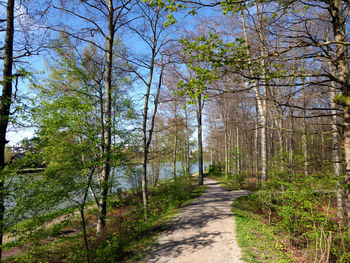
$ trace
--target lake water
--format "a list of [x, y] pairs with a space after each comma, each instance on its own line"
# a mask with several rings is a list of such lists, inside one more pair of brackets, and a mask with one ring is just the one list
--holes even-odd
[[[111, 179], [115, 181], [112, 188], [113, 190], [119, 188], [126, 189], [128, 190], [132, 188], [136, 187], [137, 182], [132, 182], [131, 177], [137, 180], [137, 178], [141, 180], [142, 171], [140, 166], [135, 166], [130, 168], [129, 166], [121, 166], [116, 168], [115, 169], [115, 179]], [[173, 168], [172, 163], [160, 163], [159, 177], [159, 181], [169, 180], [173, 178]], [[190, 165], [190, 173], [198, 172], [198, 163]], [[177, 175], [183, 174], [183, 169], [181, 163], [177, 161]], [[150, 177], [151, 169], [150, 165], [147, 170], [147, 175], [149, 179]], [[209, 164], [203, 164], [204, 171]], [[147, 182], [150, 183], [150, 178]], [[132, 176], [127, 176], [130, 174]], [[138, 183], [141, 183], [140, 180]]]
[[[120, 166], [114, 169], [114, 177], [111, 177], [112, 188], [112, 192], [117, 192], [118, 188], [128, 190], [140, 184], [140, 181], [136, 182], [133, 180], [140, 180], [142, 171], [140, 166]], [[173, 178], [173, 168], [171, 163], [164, 163], [160, 165], [159, 176], [159, 181], [167, 180]], [[5, 223], [7, 225], [11, 225], [15, 222], [21, 221], [25, 218], [29, 218], [34, 216], [34, 214], [31, 210], [21, 212], [24, 214], [14, 216], [9, 216], [6, 212], [5, 217], [6, 218]], [[67, 200], [56, 204], [54, 210], [57, 210], [67, 208], [76, 205], [73, 201], [67, 201]], [[13, 201], [7, 200], [5, 203], [6, 211], [14, 207], [17, 204]], [[190, 165], [190, 173], [198, 172], [198, 163]], [[177, 174], [180, 175], [183, 171], [180, 161], [177, 164]], [[148, 177], [150, 177], [150, 172], [151, 170], [149, 166], [148, 171]], [[203, 164], [204, 170], [209, 164]], [[13, 193], [16, 193], [16, 189], [13, 189]], [[88, 197], [92, 200], [91, 196]], [[77, 195], [77, 201], [79, 198]]]

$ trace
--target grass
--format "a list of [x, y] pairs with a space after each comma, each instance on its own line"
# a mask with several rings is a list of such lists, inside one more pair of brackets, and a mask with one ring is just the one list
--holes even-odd
[[236, 232], [239, 246], [242, 248], [243, 256], [243, 260], [246, 262], [272, 262], [281, 263], [294, 262], [291, 254], [286, 247], [281, 241], [283, 237], [277, 233], [274, 227], [264, 222], [262, 218], [246, 210], [242, 207], [242, 203], [246, 202], [250, 197], [242, 197], [235, 200], [232, 205], [232, 211], [235, 217], [236, 223]]

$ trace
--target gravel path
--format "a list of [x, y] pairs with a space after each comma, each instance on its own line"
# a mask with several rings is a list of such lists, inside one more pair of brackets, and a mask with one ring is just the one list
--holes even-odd
[[240, 196], [247, 195], [247, 191], [227, 191], [216, 182], [209, 179], [205, 179], [205, 183], [208, 187], [206, 193], [189, 205], [184, 208], [180, 215], [175, 218], [170, 225], [170, 227], [159, 239], [157, 244], [153, 246], [145, 260], [146, 263], [162, 262], [177, 263], [240, 263], [241, 252], [236, 240], [234, 231], [235, 227], [235, 223], [231, 208], [232, 200]]

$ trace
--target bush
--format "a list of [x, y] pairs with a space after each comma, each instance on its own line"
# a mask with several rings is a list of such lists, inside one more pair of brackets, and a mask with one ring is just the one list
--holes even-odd
[[[334, 198], [335, 180], [330, 174], [318, 174], [306, 176], [302, 175], [297, 175], [288, 182], [280, 182], [281, 174], [271, 174], [270, 179], [266, 184], [266, 190], [258, 192], [249, 197], [240, 205], [246, 210], [260, 214], [270, 223], [274, 225], [282, 232], [291, 236], [292, 244], [298, 248], [308, 248], [310, 253], [317, 261], [321, 261], [326, 258], [329, 249], [330, 251], [329, 256], [332, 262], [349, 262], [350, 252], [350, 235], [349, 231], [339, 224], [339, 220], [336, 215], [336, 210], [332, 206], [332, 201]], [[279, 190], [284, 188], [284, 191]]]
[[211, 164], [210, 166], [209, 164], [209, 172], [208, 170], [209, 175], [218, 176], [222, 176], [221, 169], [220, 165], [215, 164]]

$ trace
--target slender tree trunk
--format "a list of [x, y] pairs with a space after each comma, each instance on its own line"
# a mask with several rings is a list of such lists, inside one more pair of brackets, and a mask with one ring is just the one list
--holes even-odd
[[237, 155], [236, 160], [236, 165], [237, 173], [238, 175], [241, 171], [241, 165], [240, 160], [241, 162], [240, 155], [241, 153], [240, 152], [239, 135], [239, 129], [237, 125], [236, 128], [236, 151]]
[[90, 253], [88, 241], [87, 232], [86, 222], [85, 215], [85, 211], [84, 213], [87, 198], [91, 183], [93, 174], [94, 174], [95, 168], [90, 172], [90, 173], [88, 177], [87, 187], [86, 187], [82, 202], [79, 210], [80, 212], [82, 226], [84, 243], [85, 244], [85, 248], [87, 255], [86, 254], [87, 260], [87, 262], [90, 263], [90, 257], [89, 253]]
[[229, 150], [228, 127], [227, 127], [228, 125], [227, 120], [225, 114], [223, 114], [224, 128], [224, 141], [225, 147], [224, 145], [225, 152], [224, 150], [225, 160], [225, 178], [228, 179], [229, 171]]
[[[12, 71], [13, 65], [13, 49], [14, 27], [14, 0], [7, 0], [7, 20], [5, 40], [4, 53], [4, 63], [3, 72], [2, 89], [2, 93], [0, 105], [0, 172], [5, 168], [5, 147], [7, 143], [6, 138], [6, 133], [9, 120], [10, 109], [12, 102], [12, 81], [13, 75]], [[4, 231], [4, 218], [5, 208], [4, 204], [5, 198], [5, 194], [4, 181], [6, 180], [5, 175], [2, 174], [0, 178], [0, 261], [1, 261], [3, 237]]]
[[[233, 144], [235, 140], [234, 139], [234, 134], [233, 127], [234, 126], [230, 127], [229, 119], [227, 120], [228, 130], [228, 175], [231, 176], [234, 172], [234, 167], [232, 161], [234, 157], [233, 154], [234, 151], [233, 150], [234, 147]], [[227, 114], [228, 115], [229, 115], [228, 111]]]
[[149, 76], [146, 85], [147, 91], [146, 89], [144, 109], [143, 113], [142, 134], [143, 157], [142, 158], [142, 181], [141, 185], [142, 189], [142, 196], [144, 212], [144, 216], [145, 222], [147, 219], [147, 213], [148, 215], [147, 206], [148, 202], [147, 179], [147, 168], [149, 148], [152, 140], [152, 136], [154, 128], [154, 124], [158, 106], [158, 102], [160, 89], [162, 81], [163, 72], [164, 68], [163, 61], [161, 63], [162, 65], [158, 83], [157, 92], [154, 103], [154, 111], [152, 116], [151, 125], [149, 129], [148, 136], [147, 135], [148, 112], [149, 108], [149, 101], [151, 89], [154, 73], [155, 61], [157, 54], [157, 48], [158, 46], [157, 41], [157, 37], [158, 29], [157, 29], [159, 17], [159, 9], [156, 10], [157, 14], [154, 21], [149, 21], [154, 24], [152, 24], [152, 30], [153, 34], [152, 39], [151, 55], [151, 59], [149, 67]]
[[176, 179], [177, 177], [177, 150], [178, 144], [177, 140], [177, 136], [175, 133], [174, 143], [173, 158], [173, 178]]
[[[337, 215], [339, 218], [343, 218], [343, 198], [341, 178], [342, 175], [341, 158], [340, 139], [338, 127], [338, 118], [337, 116], [338, 112], [336, 109], [337, 105], [334, 101], [336, 97], [336, 89], [335, 84], [336, 83], [332, 82], [331, 87], [331, 105], [332, 111], [331, 109], [332, 117], [332, 153], [333, 167], [333, 171], [334, 175], [338, 178], [337, 183], [337, 195], [336, 193], [337, 201]], [[332, 65], [329, 62], [330, 72], [334, 74]]]
[[262, 57], [263, 57], [261, 61], [262, 65], [262, 73], [263, 77], [262, 84], [263, 92], [262, 90], [261, 109], [261, 137], [261, 151], [262, 173], [261, 179], [262, 183], [262, 189], [265, 189], [265, 183], [267, 180], [267, 169], [268, 171], [267, 158], [267, 81], [265, 60], [266, 50], [266, 44], [264, 32], [264, 28], [263, 23], [264, 23], [262, 14], [260, 10], [260, 6], [257, 2], [257, 9], [259, 20], [259, 25], [258, 30], [259, 36], [261, 43], [261, 53]]
[[111, 0], [107, 2], [109, 11], [108, 16], [108, 36], [106, 46], [106, 64], [105, 87], [105, 114], [104, 155], [104, 162], [101, 177], [100, 193], [99, 212], [97, 227], [97, 234], [103, 234], [106, 223], [107, 204], [108, 188], [108, 183], [110, 172], [111, 150], [111, 139], [112, 135], [111, 114], [112, 100], [111, 96], [112, 92], [112, 76], [113, 50], [114, 34], [115, 34], [113, 22], [114, 18], [114, 8]]
[[[148, 199], [147, 178], [147, 169], [148, 155], [149, 149], [147, 146], [147, 127], [148, 111], [148, 107], [150, 92], [150, 84], [148, 87], [147, 85], [147, 90], [145, 98], [145, 102], [143, 116], [143, 125], [142, 130], [143, 136], [142, 143], [143, 141], [142, 169], [142, 181], [141, 185], [142, 189], [142, 196], [144, 212], [144, 219], [147, 220], [147, 209]], [[153, 72], [152, 75], [153, 77]]]
[[293, 112], [290, 108], [290, 129], [291, 129], [289, 141], [289, 165], [292, 172], [293, 180], [294, 178], [295, 173], [294, 170], [294, 123]]
[[[263, 83], [262, 88], [263, 89], [262, 94], [260, 93], [258, 83], [253, 83], [259, 112], [260, 113], [261, 127], [260, 133], [261, 133], [260, 143], [261, 151], [261, 186], [263, 190], [267, 177], [267, 144], [266, 146], [267, 140], [266, 134], [267, 128], [266, 129], [267, 113], [267, 104], [266, 100], [267, 96], [266, 88], [266, 73], [264, 68], [265, 66], [265, 62], [263, 58], [262, 62], [263, 71], [264, 79]], [[263, 21], [262, 16], [259, 5], [257, 5], [260, 24], [259, 34], [262, 42], [264, 42], [264, 37], [262, 31], [262, 25]], [[244, 14], [241, 10], [241, 15], [244, 33], [246, 45], [249, 45], [247, 32], [246, 28]], [[265, 48], [263, 43], [262, 45], [261, 52], [263, 57], [265, 53]], [[249, 48], [247, 49], [248, 56], [250, 54]], [[253, 75], [252, 69], [251, 74]]]
[[[159, 178], [159, 162], [158, 157], [155, 157], [153, 163], [152, 161], [151, 167], [152, 171], [151, 184], [153, 188], [157, 185]], [[154, 149], [153, 150], [155, 153], [155, 155], [158, 155], [159, 149], [159, 143], [158, 132], [156, 132], [155, 135], [153, 146]]]
[[[282, 110], [277, 106], [279, 105], [274, 105], [273, 111], [271, 112], [275, 115], [273, 118], [277, 133], [279, 145], [279, 154], [280, 166], [280, 170], [283, 174], [284, 170], [284, 149], [283, 130], [283, 114]], [[276, 92], [273, 96], [277, 97], [277, 99], [281, 99], [282, 98], [281, 91], [279, 87], [273, 90], [276, 90]], [[283, 180], [284, 182], [284, 178], [280, 178]]]
[[177, 127], [177, 101], [175, 96], [174, 107], [174, 114], [175, 128], [174, 137], [173, 154], [173, 176], [175, 180], [177, 176], [176, 162], [177, 164], [177, 150], [178, 144]]
[[[333, 80], [330, 87], [331, 98], [331, 105], [332, 111], [331, 109], [332, 119], [332, 150], [333, 172], [337, 180], [337, 191], [336, 195], [337, 203], [337, 216], [343, 219], [343, 203], [342, 180], [342, 176], [341, 155], [340, 142], [341, 140], [339, 135], [338, 124], [338, 113], [337, 106], [335, 102], [336, 94], [337, 96], [336, 84]], [[328, 63], [329, 71], [332, 75], [336, 74], [334, 67], [331, 62]], [[327, 41], [330, 41], [330, 27], [327, 34]]]
[[[152, 57], [150, 67], [149, 80], [147, 85], [147, 89], [145, 97], [145, 102], [143, 116], [143, 124], [142, 128], [143, 136], [143, 147], [142, 170], [142, 194], [144, 213], [144, 218], [146, 222], [148, 215], [148, 201], [147, 178], [147, 169], [149, 148], [152, 141], [152, 137], [154, 129], [155, 120], [157, 112], [158, 106], [159, 96], [160, 90], [162, 83], [162, 81], [164, 66], [162, 63], [161, 71], [159, 77], [158, 85], [154, 102], [154, 109], [152, 117], [151, 123], [147, 137], [147, 124], [149, 104], [149, 100], [152, 82], [153, 77], [155, 60], [156, 54], [156, 46], [154, 46], [152, 50]], [[154, 35], [153, 43], [156, 43], [155, 39], [157, 35]], [[153, 32], [156, 32], [155, 28]]]
[[[308, 154], [307, 137], [307, 133], [306, 114], [306, 103], [305, 84], [305, 78], [302, 79], [303, 83], [302, 91], [303, 99], [303, 108], [302, 115], [303, 113], [303, 118], [302, 125], [303, 123], [302, 140], [302, 149], [304, 157], [304, 174], [307, 176], [309, 172], [309, 165], [308, 161], [309, 157]], [[304, 69], [304, 62], [303, 60], [302, 66]]]
[[258, 104], [256, 100], [255, 111], [256, 111], [255, 116], [255, 127], [254, 136], [255, 160], [255, 172], [256, 182], [256, 186], [258, 186], [259, 182], [259, 153], [258, 142], [259, 124], [258, 108]]
[[149, 148], [149, 144], [148, 142], [150, 138], [148, 138], [147, 133], [147, 123], [149, 106], [149, 100], [152, 82], [153, 76], [154, 67], [155, 53], [156, 51], [154, 46], [152, 49], [152, 55], [150, 67], [149, 78], [147, 85], [143, 115], [143, 119], [142, 130], [143, 135], [142, 139], [143, 145], [142, 168], [142, 181], [141, 185], [142, 189], [142, 196], [144, 212], [144, 217], [146, 221], [147, 219], [147, 208], [148, 200], [147, 177], [147, 168]]
[[280, 171], [283, 172], [284, 170], [284, 156], [283, 158], [284, 153], [283, 136], [283, 121], [280, 117], [278, 121], [277, 120], [278, 130], [279, 147], [280, 155]]
[[185, 172], [188, 177], [190, 174], [190, 134], [188, 124], [188, 113], [186, 108], [184, 109], [185, 113], [186, 129], [185, 128], [186, 136], [186, 144], [185, 142], [186, 151], [185, 149], [186, 155], [186, 167]]
[[198, 178], [198, 183], [199, 185], [203, 185], [203, 158], [202, 139], [202, 101], [201, 96], [199, 93], [198, 100], [197, 118], [198, 126], [198, 163], [199, 167]]
[[[350, 104], [346, 102], [343, 106], [343, 112], [344, 116], [343, 120], [344, 134], [344, 154], [345, 168], [344, 183], [345, 187], [344, 192], [344, 202], [345, 200], [344, 214], [346, 221], [347, 226], [350, 225], [349, 221], [350, 209]], [[337, 61], [336, 68], [336, 74], [338, 78], [341, 82], [342, 95], [347, 99], [344, 100], [347, 101], [350, 96], [349, 70], [347, 50], [347, 46], [339, 43], [340, 44], [336, 44], [336, 56], [335, 61]], [[338, 42], [346, 41], [347, 37], [345, 30], [345, 20], [343, 14], [343, 5], [342, 1], [338, 0], [332, 0], [328, 2], [331, 17], [331, 21], [333, 28], [334, 40]]]
[[100, 84], [99, 87], [99, 94], [98, 92], [99, 100], [99, 120], [100, 124], [101, 140], [101, 149], [102, 153], [104, 153], [105, 145], [105, 131], [104, 114], [104, 105], [103, 92], [103, 88]]

